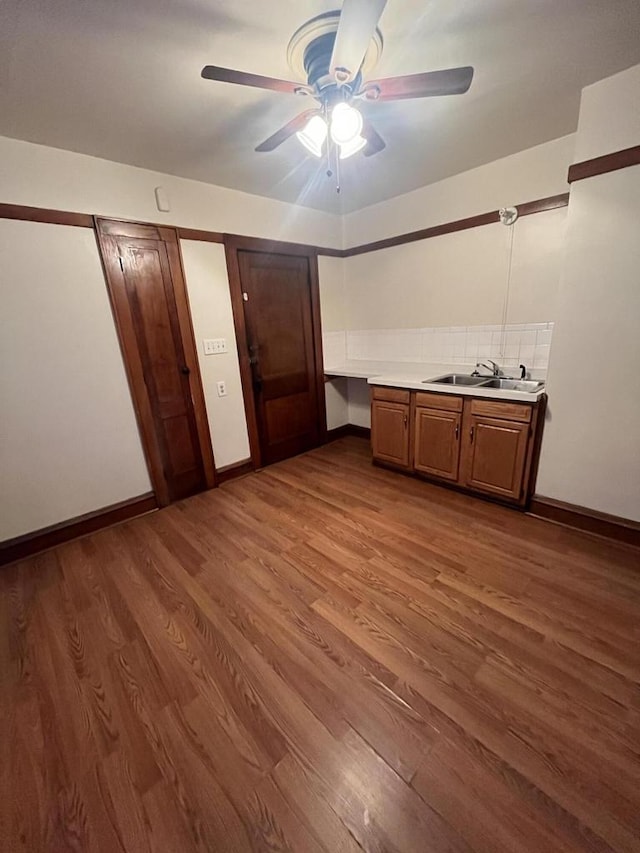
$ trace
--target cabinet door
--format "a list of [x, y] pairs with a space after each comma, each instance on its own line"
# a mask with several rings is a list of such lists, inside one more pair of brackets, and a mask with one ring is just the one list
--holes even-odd
[[414, 454], [414, 468], [418, 471], [452, 481], [458, 480], [460, 441], [461, 417], [459, 413], [428, 408], [417, 407], [415, 411]]
[[469, 426], [468, 447], [469, 459], [466, 468], [466, 483], [468, 487], [512, 499], [518, 500], [521, 495], [526, 460], [529, 431], [529, 424], [472, 415], [468, 422]]
[[409, 467], [409, 404], [383, 401], [374, 399], [372, 403], [371, 434], [373, 458], [403, 467]]

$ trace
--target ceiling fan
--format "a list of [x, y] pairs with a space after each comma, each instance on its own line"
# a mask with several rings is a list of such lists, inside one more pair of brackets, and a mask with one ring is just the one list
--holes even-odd
[[341, 11], [328, 12], [311, 19], [296, 31], [289, 44], [287, 53], [290, 66], [302, 76], [307, 76], [305, 84], [209, 65], [202, 69], [201, 76], [206, 79], [248, 86], [314, 98], [319, 105], [305, 110], [257, 146], [256, 152], [273, 151], [294, 134], [312, 154], [321, 158], [326, 141], [328, 152], [332, 142], [339, 152], [340, 159], [346, 159], [362, 149], [365, 156], [374, 155], [386, 147], [385, 142], [372, 125], [353, 104], [360, 100], [373, 102], [461, 94], [469, 90], [474, 71], [470, 66], [367, 81], [363, 80], [382, 53], [383, 40], [377, 25], [387, 0], [344, 0]]

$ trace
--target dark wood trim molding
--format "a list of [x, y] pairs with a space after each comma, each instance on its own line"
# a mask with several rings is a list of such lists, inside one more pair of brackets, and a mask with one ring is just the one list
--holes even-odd
[[93, 217], [88, 214], [12, 204], [0, 203], [0, 218], [72, 226], [94, 228]]
[[327, 429], [326, 424], [326, 396], [324, 378], [324, 367], [322, 333], [319, 275], [317, 254], [314, 250], [308, 256], [308, 261], [310, 281], [310, 291], [313, 335], [315, 370], [315, 380], [317, 404], [318, 434], [319, 444], [324, 444], [326, 440]]
[[326, 439], [327, 443], [348, 436], [354, 436], [367, 439], [370, 439], [371, 433], [370, 427], [368, 428], [351, 424], [346, 424], [327, 431], [327, 435]]
[[568, 182], [572, 183], [577, 181], [640, 164], [640, 145], [632, 147], [571, 165], [568, 172]]
[[[165, 225], [151, 225], [159, 230], [166, 228], [175, 231], [179, 239], [221, 243], [232, 240], [242, 248], [251, 246], [260, 251], [345, 258], [378, 250], [499, 222], [498, 210], [493, 211], [345, 249], [317, 246], [204, 230]], [[0, 218], [7, 218], [78, 226], [92, 228], [94, 219], [93, 215], [8, 204], [0, 204]], [[640, 151], [639, 147], [572, 166], [569, 171], [569, 181], [575, 180], [637, 163]], [[569, 192], [517, 205], [520, 217], [567, 206], [569, 198]], [[620, 157], [620, 163], [588, 174], [575, 173], [578, 177], [572, 177], [572, 170]], [[117, 220], [123, 224], [127, 220]]]
[[236, 250], [243, 250], [277, 254], [298, 255], [308, 257], [317, 254], [319, 250], [315, 246], [299, 243], [227, 233], [223, 235], [225, 244], [233, 244]]
[[242, 289], [236, 240], [231, 237], [227, 237], [224, 243], [234, 324], [234, 328], [239, 361], [243, 399], [252, 464], [256, 467], [260, 467], [262, 462], [257, 419], [254, 402], [252, 378], [247, 341], [247, 337], [242, 295]]
[[215, 232], [197, 229], [177, 227], [176, 229], [179, 239], [201, 241], [222, 244], [224, 241], [224, 235], [220, 232]]
[[317, 255], [322, 256], [342, 258], [347, 257], [347, 250], [341, 249], [337, 249], [326, 247], [315, 247]]
[[539, 199], [517, 205], [517, 209], [520, 217], [544, 212], [568, 206], [570, 194], [568, 192], [548, 197]]
[[237, 478], [254, 472], [254, 466], [251, 459], [250, 458], [215, 469], [218, 486]]
[[47, 550], [60, 544], [150, 512], [159, 507], [153, 492], [141, 495], [42, 529], [0, 543], [0, 566], [23, 559], [41, 551]]
[[[342, 257], [349, 257], [435, 237], [499, 222], [499, 210], [489, 212], [470, 217], [407, 233], [343, 250]], [[517, 205], [519, 216], [525, 216], [567, 206], [569, 201], [569, 192]]]
[[637, 522], [576, 505], [538, 495], [534, 495], [530, 505], [528, 514], [568, 527], [583, 531], [630, 545], [640, 547], [640, 522]]

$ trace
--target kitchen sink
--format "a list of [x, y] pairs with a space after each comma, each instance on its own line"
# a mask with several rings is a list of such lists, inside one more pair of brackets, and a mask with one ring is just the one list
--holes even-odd
[[526, 380], [502, 378], [495, 377], [483, 382], [481, 387], [486, 388], [491, 388], [507, 390], [512, 390], [522, 392], [534, 393], [540, 390], [546, 384], [542, 381]]
[[544, 381], [526, 380], [500, 377], [482, 376], [474, 376], [467, 374], [448, 374], [435, 379], [423, 380], [423, 384], [443, 384], [455, 386], [467, 386], [481, 388], [490, 388], [504, 390], [510, 390], [529, 393], [535, 393], [544, 388]]
[[423, 380], [424, 383], [433, 384], [443, 384], [471, 386], [480, 386], [485, 384], [488, 378], [489, 377], [473, 376], [466, 374], [449, 374], [438, 378], [429, 380]]

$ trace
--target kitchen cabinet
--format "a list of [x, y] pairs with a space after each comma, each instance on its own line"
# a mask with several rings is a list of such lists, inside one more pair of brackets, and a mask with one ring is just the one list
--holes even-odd
[[470, 414], [469, 423], [468, 444], [466, 444], [466, 461], [464, 483], [467, 487], [510, 499], [519, 500], [522, 491], [529, 435], [529, 424]]
[[402, 468], [408, 469], [410, 465], [410, 392], [396, 389], [381, 389], [375, 388], [372, 397], [371, 424], [371, 435], [373, 455], [375, 459]]
[[450, 481], [458, 481], [463, 400], [457, 397], [423, 393], [416, 393], [415, 398], [414, 431], [414, 469], [419, 472]]
[[372, 392], [372, 448], [374, 461], [431, 479], [446, 482], [470, 492], [495, 498], [524, 507], [532, 494], [546, 400], [544, 396], [531, 403], [525, 403], [460, 395], [413, 391], [374, 385]]

